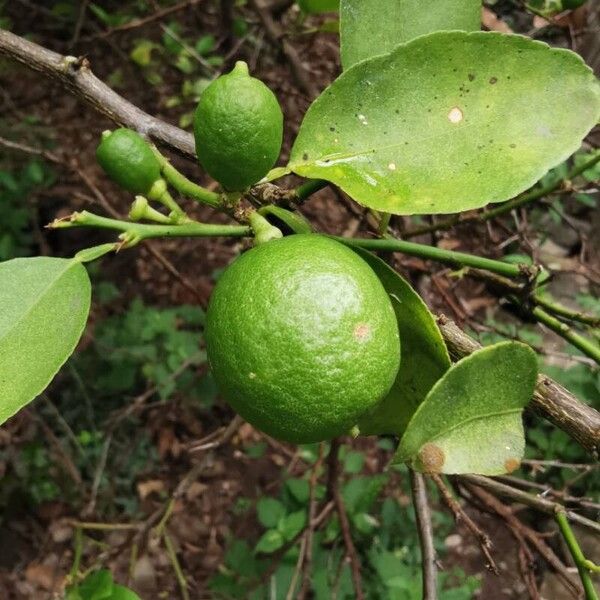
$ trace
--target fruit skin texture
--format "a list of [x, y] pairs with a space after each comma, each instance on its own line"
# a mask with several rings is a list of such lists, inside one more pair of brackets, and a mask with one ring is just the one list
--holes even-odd
[[259, 80], [249, 75], [247, 65], [240, 60], [231, 72], [216, 79], [203, 92], [194, 115], [194, 128], [197, 156], [203, 168], [228, 191], [242, 191], [265, 176], [277, 160], [281, 149], [283, 130], [283, 115], [277, 99], [271, 90]]
[[358, 255], [338, 242], [316, 234], [299, 234], [272, 241], [256, 247], [239, 257], [222, 275], [215, 288], [208, 308], [205, 333], [209, 361], [221, 393], [247, 421], [275, 438], [295, 443], [319, 442], [348, 432], [363, 414], [375, 407], [391, 388], [399, 368], [400, 346], [397, 322], [390, 299], [376, 275]]
[[97, 160], [107, 175], [121, 187], [132, 193], [145, 195], [149, 193], [154, 183], [161, 178], [160, 165], [149, 145], [143, 137], [129, 129], [122, 128], [103, 134], [103, 138], [96, 152]]

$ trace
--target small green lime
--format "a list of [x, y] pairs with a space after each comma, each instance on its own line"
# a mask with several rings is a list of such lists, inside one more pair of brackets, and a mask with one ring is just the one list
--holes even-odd
[[261, 81], [250, 76], [246, 63], [239, 61], [231, 72], [216, 79], [204, 90], [194, 116], [194, 128], [197, 156], [202, 167], [228, 191], [242, 191], [262, 178], [276, 162], [281, 149], [283, 130], [283, 115], [277, 99], [271, 90]]
[[400, 346], [397, 322], [389, 297], [372, 269], [355, 253], [338, 242], [316, 234], [298, 234], [257, 246], [240, 257], [224, 272], [215, 288], [208, 309], [205, 334], [209, 361], [219, 389], [232, 406], [249, 422], [273, 437], [296, 443], [319, 442], [348, 432], [366, 412], [375, 407], [392, 386], [399, 367]]
[[111, 132], [105, 132], [96, 152], [96, 156], [99, 164], [111, 179], [124, 189], [133, 193], [143, 195], [148, 194], [154, 183], [161, 178], [160, 165], [146, 140], [134, 131], [126, 128], [121, 128]]

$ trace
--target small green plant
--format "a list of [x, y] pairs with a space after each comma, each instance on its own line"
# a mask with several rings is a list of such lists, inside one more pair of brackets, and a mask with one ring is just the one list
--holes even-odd
[[45, 163], [37, 159], [32, 159], [19, 168], [0, 168], [0, 210], [2, 214], [2, 219], [0, 223], [0, 261], [31, 255], [35, 244], [31, 231], [33, 218], [36, 209], [30, 200], [33, 193], [38, 190], [52, 185], [56, 178], [54, 170]]

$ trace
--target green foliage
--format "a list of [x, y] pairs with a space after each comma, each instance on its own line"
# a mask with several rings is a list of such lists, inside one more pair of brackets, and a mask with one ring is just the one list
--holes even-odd
[[535, 353], [526, 345], [513, 342], [504, 342], [477, 351], [453, 365], [431, 390], [408, 424], [395, 457], [395, 462], [409, 462], [414, 469], [425, 472], [499, 474], [512, 471], [519, 465], [524, 451], [524, 439], [521, 415], [523, 409], [531, 399], [537, 375], [537, 362]]
[[596, 122], [600, 113], [600, 88], [592, 72], [575, 53], [554, 49], [523, 37], [486, 32], [436, 32], [400, 46], [391, 53], [363, 61], [341, 75], [308, 109], [293, 147], [288, 169], [302, 176], [332, 181], [362, 205], [396, 214], [446, 213], [463, 211], [510, 198], [530, 187], [549, 169], [578, 149], [582, 138]]
[[137, 594], [125, 587], [115, 583], [109, 570], [102, 569], [91, 573], [81, 582], [74, 586], [69, 587], [65, 596], [65, 600], [140, 600]]
[[179, 127], [189, 128], [193, 121], [193, 110], [203, 92], [217, 74], [217, 70], [223, 66], [223, 57], [219, 54], [215, 37], [208, 33], [197, 38], [186, 32], [179, 22], [173, 21], [164, 26], [164, 31], [159, 43], [145, 38], [137, 39], [130, 53], [131, 60], [141, 69], [147, 82], [155, 86], [163, 83], [170, 71], [175, 70], [183, 75], [181, 87], [178, 93], [168, 97], [165, 102], [165, 108], [181, 108], [186, 109], [179, 118]]
[[[388, 598], [402, 600], [417, 600], [421, 599], [420, 561], [414, 514], [408, 498], [408, 492], [395, 475], [394, 496], [383, 499], [391, 474], [359, 475], [365, 457], [363, 453], [342, 447], [340, 458], [349, 477], [342, 483], [342, 493], [349, 519], [352, 533], [363, 568], [363, 587], [367, 598]], [[271, 564], [270, 554], [281, 550], [286, 541], [299, 533], [301, 524], [305, 522], [309, 493], [308, 479], [304, 477], [285, 480], [278, 497], [265, 496], [258, 499], [256, 510], [258, 521], [266, 529], [253, 547], [247, 540], [232, 539], [218, 574], [211, 578], [209, 585], [216, 598], [228, 599], [241, 597], [259, 600], [267, 596], [277, 600], [286, 598], [299, 553], [298, 543], [284, 553], [272, 575], [264, 581], [265, 573]], [[317, 600], [329, 600], [333, 597], [348, 600], [354, 597], [354, 593], [338, 518], [333, 514], [322, 528], [314, 533], [312, 559], [311, 590]], [[469, 600], [480, 585], [476, 578], [467, 578], [459, 569], [441, 574], [440, 581], [445, 599]], [[442, 539], [450, 533], [454, 523], [444, 513], [434, 512], [433, 517], [437, 540]], [[325, 498], [325, 488], [318, 484], [315, 491], [316, 500], [321, 506]], [[301, 446], [310, 463], [314, 459], [313, 447]], [[445, 546], [438, 542], [437, 553], [443, 555]], [[406, 468], [400, 467], [400, 472], [406, 476]]]
[[[174, 377], [186, 362], [191, 367], [205, 363], [205, 353], [200, 350], [201, 330], [204, 323], [204, 312], [197, 306], [185, 305], [164, 309], [147, 306], [136, 298], [124, 312], [109, 317], [98, 323], [95, 329], [93, 345], [74, 358], [73, 365], [83, 375], [88, 387], [88, 393], [100, 403], [113, 399], [124, 393], [135, 393], [147, 386], [156, 387], [158, 395], [165, 401], [176, 392], [185, 392], [188, 397], [202, 397], [208, 406], [215, 399], [212, 381], [209, 377], [199, 378], [192, 367]], [[112, 290], [105, 288], [105, 293], [112, 294]]]
[[30, 402], [46, 387], [73, 351], [84, 329], [90, 308], [91, 286], [86, 270], [79, 261], [45, 257], [15, 259], [0, 263], [0, 353], [2, 357], [0, 364], [0, 423], [4, 422], [17, 411]]
[[0, 169], [0, 213], [3, 217], [0, 221], [0, 261], [31, 254], [34, 244], [34, 240], [31, 232], [32, 220], [35, 209], [31, 202], [31, 196], [35, 191], [52, 185], [56, 179], [55, 172], [45, 163], [37, 159], [32, 159], [19, 168], [6, 168]]
[[442, 30], [455, 30], [474, 31], [480, 29], [481, 13], [481, 0], [447, 0], [437, 3], [435, 9], [419, 0], [380, 0], [376, 2], [366, 2], [362, 0], [341, 0], [340, 9], [340, 34], [341, 56], [343, 67], [347, 69], [361, 61], [379, 55], [390, 52], [397, 46], [419, 36]]

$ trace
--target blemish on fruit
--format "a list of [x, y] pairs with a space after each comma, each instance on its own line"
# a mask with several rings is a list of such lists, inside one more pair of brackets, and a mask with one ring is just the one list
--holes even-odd
[[469, 81], [474, 81], [475, 79], [475, 74], [470, 73], [469, 75], [468, 73], [468, 77]]
[[455, 124], [459, 123], [463, 120], [464, 116], [462, 110], [458, 107], [454, 107], [449, 111], [448, 115], [448, 119], [451, 123]]
[[392, 162], [390, 164], [389, 162], [388, 169], [391, 171], [395, 171], [396, 169], [396, 164]]
[[364, 114], [359, 114], [358, 117], [359, 121], [364, 125], [368, 125], [368, 121]]
[[434, 443], [426, 443], [419, 451], [418, 458], [424, 471], [428, 473], [440, 473], [445, 461], [445, 455], [442, 449]]
[[306, 153], [305, 152], [302, 156], [302, 158], [305, 162], [306, 161], [309, 159], [309, 155]]
[[356, 326], [354, 330], [354, 336], [356, 339], [361, 341], [369, 338], [371, 334], [371, 327], [367, 324], [361, 323]]
[[498, 80], [496, 76], [490, 78], [489, 83], [493, 85], [494, 84], [496, 84]]
[[255, 379], [257, 377], [256, 373], [252, 372], [251, 371], [248, 375], [249, 379]]
[[514, 458], [508, 458], [504, 463], [504, 468], [507, 473], [511, 473], [518, 469], [520, 466], [520, 462], [518, 459]]

